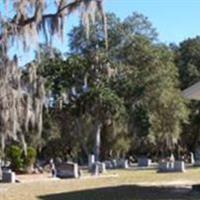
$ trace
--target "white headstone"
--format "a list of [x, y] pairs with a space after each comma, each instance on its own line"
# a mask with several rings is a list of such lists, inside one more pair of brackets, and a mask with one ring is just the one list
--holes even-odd
[[94, 170], [93, 174], [96, 176], [98, 176], [100, 173], [100, 166], [98, 162], [97, 162], [92, 166], [94, 166]]
[[129, 167], [128, 160], [125, 160], [124, 163], [124, 169], [128, 169]]
[[92, 169], [92, 168], [95, 163], [95, 155], [91, 154], [90, 156], [89, 154], [88, 161], [88, 168], [91, 169]]
[[106, 171], [106, 167], [105, 163], [100, 163], [100, 171], [101, 173], [105, 173]]

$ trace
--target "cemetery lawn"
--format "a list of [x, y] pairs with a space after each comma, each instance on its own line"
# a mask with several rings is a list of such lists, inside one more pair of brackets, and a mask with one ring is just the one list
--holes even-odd
[[[94, 178], [87, 177], [87, 175], [81, 179], [55, 180], [43, 180], [24, 183], [10, 184], [0, 184], [0, 200], [180, 200], [184, 199], [195, 200], [200, 199], [200, 193], [191, 192], [190, 185], [200, 183], [200, 168], [188, 169], [186, 173], [158, 173], [154, 170], [142, 170], [138, 171], [134, 170], [115, 170], [107, 173], [108, 177]], [[116, 174], [118, 176], [110, 176]]]

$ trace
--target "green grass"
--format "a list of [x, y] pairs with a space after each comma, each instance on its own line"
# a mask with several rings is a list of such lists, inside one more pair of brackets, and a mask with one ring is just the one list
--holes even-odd
[[200, 194], [194, 193], [190, 189], [181, 187], [175, 187], [173, 186], [181, 183], [190, 185], [196, 183], [200, 183], [200, 169], [195, 169], [189, 170], [185, 173], [174, 173], [160, 174], [155, 172], [155, 170], [135, 171], [129, 171], [121, 170], [108, 172], [108, 175], [115, 173], [119, 175], [117, 177], [99, 178], [90, 178], [74, 180], [48, 181], [44, 181], [32, 183], [8, 185], [4, 185], [0, 186], [7, 189], [6, 193], [0, 191], [0, 200], [182, 200], [187, 199], [192, 200], [196, 200], [200, 199]]

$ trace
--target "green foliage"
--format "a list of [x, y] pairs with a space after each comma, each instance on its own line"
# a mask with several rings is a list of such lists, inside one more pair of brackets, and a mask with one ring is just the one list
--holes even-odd
[[[50, 147], [55, 143], [58, 148], [58, 152], [55, 150], [48, 154], [54, 156], [73, 155], [74, 158], [78, 156], [83, 157], [94, 151], [95, 132], [101, 124], [101, 138], [102, 142], [101, 147], [102, 158], [107, 158], [111, 151], [116, 155], [124, 155], [128, 152], [136, 152], [140, 154], [158, 154], [168, 150], [173, 151], [180, 138], [182, 131], [182, 124], [187, 122], [188, 111], [185, 100], [182, 98], [180, 89], [179, 76], [180, 69], [178, 70], [174, 62], [174, 51], [178, 51], [176, 47], [173, 50], [162, 44], [156, 43], [157, 33], [147, 18], [137, 13], [134, 13], [122, 21], [113, 14], [108, 14], [109, 51], [105, 51], [104, 44], [105, 38], [103, 28], [98, 22], [91, 25], [90, 40], [84, 38], [82, 25], [74, 28], [70, 34], [70, 52], [65, 61], [59, 55], [55, 60], [49, 59], [48, 54], [44, 55], [39, 71], [47, 80], [47, 87], [51, 92], [54, 104], [51, 108], [51, 125], [56, 124], [57, 129], [56, 134], [57, 139], [53, 138], [45, 146], [47, 152], [51, 151]], [[61, 99], [64, 103], [63, 107], [59, 110], [56, 105]], [[175, 60], [179, 60], [181, 53], [178, 52]], [[63, 150], [59, 148], [63, 145]], [[192, 78], [196, 72], [193, 72]], [[47, 136], [45, 140], [49, 141]], [[194, 64], [191, 59], [191, 64]]]
[[24, 167], [28, 167], [32, 166], [35, 162], [36, 160], [37, 154], [36, 150], [32, 147], [28, 147], [27, 150], [27, 154], [24, 159]]
[[11, 162], [11, 166], [12, 170], [16, 171], [20, 171], [21, 170], [23, 166], [22, 151], [20, 147], [16, 145], [10, 145], [12, 146], [8, 147], [6, 154], [6, 156], [9, 160]]
[[198, 37], [186, 40], [180, 43], [179, 47], [175, 50], [175, 60], [178, 67], [180, 76], [181, 84], [181, 88], [184, 89], [199, 81], [200, 77], [200, 38], [198, 35]]
[[124, 64], [121, 69], [121, 73], [113, 82], [114, 89], [115, 89], [120, 97], [124, 97], [126, 105], [129, 111], [130, 126], [130, 134], [134, 135], [134, 139], [140, 144], [139, 140], [146, 140], [146, 143], [152, 143], [157, 146], [159, 146], [158, 150], [165, 151], [171, 149], [172, 151], [180, 136], [182, 123], [186, 121], [188, 113], [178, 85], [178, 72], [176, 66], [174, 65], [172, 52], [166, 47], [162, 45], [157, 45], [153, 44], [148, 40], [142, 37], [132, 37], [130, 40], [125, 42], [123, 47], [119, 52], [119, 58], [121, 58]]
[[[134, 13], [126, 18], [124, 21], [120, 21], [120, 19], [113, 13], [108, 13], [107, 15], [108, 27], [108, 36], [109, 50], [108, 54], [112, 57], [118, 50], [123, 44], [124, 40], [129, 40], [130, 37], [135, 36], [141, 36], [147, 38], [152, 41], [157, 40], [157, 33], [155, 29], [152, 25], [148, 18], [143, 15], [138, 13]], [[104, 41], [105, 37], [103, 27], [101, 24], [101, 19], [97, 15], [97, 20], [95, 24], [90, 24], [89, 40], [86, 39], [84, 32], [84, 28], [81, 24], [77, 27], [74, 27], [69, 34], [70, 53], [74, 55], [85, 55], [90, 56], [95, 54], [97, 48], [105, 50], [104, 46]]]
[[117, 135], [119, 136], [115, 138], [115, 142], [112, 143], [112, 155], [114, 159], [116, 157], [121, 158], [125, 158], [126, 155], [130, 148], [131, 143], [129, 142], [131, 142], [129, 138], [128, 137], [124, 137], [124, 136], [122, 133], [121, 135]]
[[[185, 88], [189, 87], [200, 80], [200, 38], [198, 35], [198, 37], [185, 40], [185, 41], [181, 42], [179, 46], [174, 50], [175, 54], [175, 61], [179, 70], [181, 87], [183, 89], [187, 89]], [[200, 143], [200, 127], [199, 123], [200, 117], [200, 103], [197, 101], [188, 101], [187, 104], [188, 108], [190, 112], [189, 118], [187, 123], [184, 123], [182, 136], [181, 141], [185, 147], [191, 151], [195, 151], [196, 147], [198, 147]]]
[[63, 139], [56, 138], [58, 139], [53, 139], [48, 142], [42, 152], [42, 154], [44, 157], [44, 158], [48, 160], [52, 158], [56, 158], [58, 157], [62, 159], [62, 160], [66, 160], [66, 157], [68, 153], [68, 148], [66, 144], [65, 145], [65, 141], [63, 141]]
[[17, 172], [21, 172], [30, 167], [35, 163], [37, 155], [36, 150], [32, 147], [28, 147], [27, 150], [27, 155], [25, 155], [21, 147], [16, 145], [12, 145], [8, 147], [6, 151], [6, 159], [8, 159], [11, 163], [11, 169]]

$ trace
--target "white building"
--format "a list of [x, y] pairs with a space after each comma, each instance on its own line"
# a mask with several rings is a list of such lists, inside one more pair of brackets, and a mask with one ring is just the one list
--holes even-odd
[[186, 89], [182, 92], [184, 97], [188, 99], [195, 100], [200, 100], [200, 82], [197, 83]]

